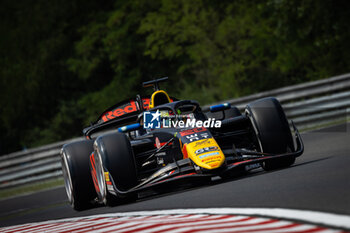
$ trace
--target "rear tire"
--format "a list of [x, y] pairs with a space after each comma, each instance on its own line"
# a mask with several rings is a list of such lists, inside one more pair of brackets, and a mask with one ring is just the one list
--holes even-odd
[[[276, 154], [281, 154], [294, 151], [294, 144], [289, 125], [282, 107], [277, 99], [272, 97], [261, 99], [247, 105], [246, 110], [246, 114], [250, 119], [256, 135], [258, 147], [261, 152]], [[263, 162], [262, 164], [263, 170], [272, 170], [287, 167], [291, 165], [295, 162], [295, 157], [289, 157]]]
[[137, 177], [135, 161], [132, 149], [129, 141], [125, 134], [119, 133], [113, 133], [98, 137], [95, 142], [94, 146], [96, 158], [96, 164], [97, 178], [101, 192], [98, 195], [100, 202], [110, 206], [113, 206], [127, 202], [134, 201], [137, 197], [137, 193], [127, 194], [121, 194], [117, 192], [115, 196], [107, 191], [105, 172], [109, 172], [110, 179], [115, 185], [116, 189], [123, 192], [128, 190], [137, 185]]
[[73, 208], [78, 211], [84, 210], [93, 207], [92, 201], [96, 196], [96, 194], [90, 172], [89, 161], [89, 157], [93, 149], [93, 141], [88, 140], [84, 140], [64, 145], [61, 151], [61, 162], [65, 186], [66, 192], [70, 203]]

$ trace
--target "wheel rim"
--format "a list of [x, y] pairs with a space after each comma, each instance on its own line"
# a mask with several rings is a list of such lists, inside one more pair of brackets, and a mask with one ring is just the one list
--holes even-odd
[[99, 192], [97, 192], [99, 201], [105, 204], [106, 204], [106, 184], [104, 175], [104, 171], [102, 163], [101, 155], [100, 155], [99, 151], [97, 151], [95, 160], [96, 166], [96, 171], [97, 181], [99, 189]]
[[61, 154], [62, 174], [63, 172], [64, 183], [67, 196], [70, 203], [70, 204], [74, 204], [73, 192], [73, 188], [72, 183], [70, 171], [67, 160], [66, 156], [67, 156], [65, 152], [63, 150], [61, 153]]

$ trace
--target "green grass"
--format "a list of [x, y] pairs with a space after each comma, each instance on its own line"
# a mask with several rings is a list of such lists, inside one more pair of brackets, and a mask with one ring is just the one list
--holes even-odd
[[63, 178], [57, 178], [59, 179], [54, 179], [46, 181], [34, 183], [33, 184], [23, 185], [19, 187], [8, 188], [6, 189], [0, 190], [0, 200], [1, 200], [13, 197], [27, 194], [37, 192], [48, 189], [60, 186], [63, 186], [64, 184]]

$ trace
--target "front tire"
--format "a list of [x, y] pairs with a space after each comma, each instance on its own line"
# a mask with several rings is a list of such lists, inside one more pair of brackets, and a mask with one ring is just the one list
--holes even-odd
[[92, 201], [96, 197], [96, 193], [94, 188], [92, 179], [90, 174], [89, 161], [89, 157], [93, 149], [93, 141], [88, 140], [84, 140], [64, 145], [60, 153], [61, 157], [61, 161], [62, 169], [66, 192], [68, 197], [69, 202], [73, 208], [78, 211], [84, 210], [93, 207]]
[[[265, 98], [255, 101], [247, 105], [246, 110], [246, 114], [250, 120], [255, 133], [259, 150], [262, 152], [274, 154], [281, 154], [294, 151], [294, 145], [293, 140], [287, 119], [282, 107], [277, 99], [272, 97]], [[287, 157], [263, 162], [262, 166], [264, 170], [272, 170], [291, 166], [295, 161], [295, 157]]]
[[[94, 154], [97, 156], [96, 161], [96, 168], [98, 184], [100, 188], [100, 193], [98, 193], [99, 201], [107, 205], [112, 206], [135, 200], [137, 197], [137, 193], [129, 194], [124, 194], [118, 193], [118, 191], [125, 192], [137, 185], [137, 180], [136, 165], [132, 149], [129, 141], [125, 134], [119, 133], [113, 133], [101, 136], [96, 139], [94, 145]], [[107, 189], [106, 172], [108, 172], [110, 179], [114, 184], [116, 189], [117, 189], [115, 195], [110, 193]]]

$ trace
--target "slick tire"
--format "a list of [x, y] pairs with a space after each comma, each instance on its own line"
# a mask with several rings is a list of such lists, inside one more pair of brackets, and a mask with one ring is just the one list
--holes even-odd
[[[98, 198], [100, 202], [109, 206], [113, 206], [133, 201], [137, 198], [137, 193], [126, 194], [122, 193], [137, 185], [137, 176], [135, 158], [129, 141], [125, 134], [119, 133], [112, 133], [101, 136], [96, 139], [94, 145], [94, 154], [96, 157], [96, 170], [99, 189]], [[115, 194], [110, 193], [107, 189], [106, 172], [108, 172], [110, 180], [115, 186], [116, 190]]]
[[84, 140], [64, 145], [60, 153], [61, 157], [61, 162], [65, 186], [66, 192], [70, 203], [73, 208], [78, 211], [84, 210], [93, 207], [92, 202], [96, 196], [96, 194], [90, 172], [89, 161], [89, 157], [93, 150], [93, 141], [87, 140]]
[[[251, 103], [246, 106], [246, 115], [250, 120], [256, 136], [258, 147], [261, 152], [276, 154], [280, 154], [294, 151], [294, 144], [289, 125], [282, 107], [277, 99], [272, 97], [264, 98]], [[287, 167], [291, 165], [295, 162], [295, 157], [289, 157], [263, 162], [262, 164], [263, 170], [272, 170]]]

